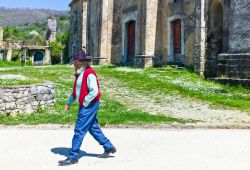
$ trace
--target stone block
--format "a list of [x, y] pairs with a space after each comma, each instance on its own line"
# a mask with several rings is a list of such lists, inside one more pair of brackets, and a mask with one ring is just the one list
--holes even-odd
[[3, 99], [4, 102], [12, 102], [13, 100], [13, 99], [12, 95], [8, 96], [4, 96]]
[[27, 104], [24, 109], [24, 113], [30, 114], [30, 113], [34, 112], [33, 108], [31, 104]]
[[48, 89], [46, 86], [38, 86], [37, 89], [37, 93], [39, 94], [43, 94], [48, 93], [49, 90]]
[[30, 104], [33, 106], [38, 106], [39, 103], [36, 101], [34, 101]]
[[38, 94], [38, 96], [36, 98], [37, 101], [42, 101], [44, 98], [44, 94]]
[[16, 100], [17, 99], [24, 97], [23, 96], [22, 92], [17, 92], [19, 93], [14, 93], [13, 96]]
[[0, 103], [0, 110], [5, 110], [5, 104], [4, 103]]
[[28, 103], [28, 97], [24, 97], [19, 99], [15, 102], [19, 105], [23, 105], [27, 103]]
[[15, 108], [16, 108], [16, 104], [13, 102], [11, 103], [6, 103], [5, 106], [6, 111], [7, 110], [11, 110]]
[[46, 104], [46, 102], [45, 101], [41, 101], [39, 104], [41, 105], [39, 106], [42, 106]]
[[16, 108], [22, 110], [20, 109], [24, 108], [25, 105], [17, 105]]
[[32, 86], [30, 90], [30, 91], [32, 95], [36, 95], [37, 94], [37, 90], [36, 86]]
[[16, 116], [19, 112], [19, 110], [17, 108], [16, 110], [12, 110], [10, 113], [11, 116]]
[[26, 97], [30, 94], [29, 93], [28, 91], [24, 91], [23, 94], [24, 97]]

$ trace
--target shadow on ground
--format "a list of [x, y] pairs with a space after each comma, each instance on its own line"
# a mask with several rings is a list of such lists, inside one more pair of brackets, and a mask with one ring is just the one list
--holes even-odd
[[[61, 155], [67, 157], [70, 150], [70, 148], [62, 147], [58, 147], [56, 148], [52, 148], [51, 151], [52, 153]], [[79, 159], [85, 156], [88, 157], [98, 157], [99, 154], [88, 153], [84, 151], [80, 150], [79, 157]]]

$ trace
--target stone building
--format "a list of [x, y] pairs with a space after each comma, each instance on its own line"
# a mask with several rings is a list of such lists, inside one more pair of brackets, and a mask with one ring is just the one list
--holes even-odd
[[7, 61], [11, 61], [12, 55], [13, 50], [17, 50], [20, 51], [20, 56], [26, 58], [26, 54], [28, 53], [32, 62], [34, 65], [38, 65], [51, 64], [51, 50], [50, 46], [29, 45], [26, 45], [23, 40], [5, 40], [7, 41], [3, 41], [3, 45], [1, 49], [6, 52], [5, 60]]
[[[0, 60], [4, 59], [8, 61], [11, 61], [13, 52], [13, 50], [17, 50], [20, 51], [21, 58], [24, 57], [26, 61], [26, 54], [28, 53], [32, 62], [34, 65], [38, 65], [51, 64], [51, 48], [48, 43], [51, 42], [55, 42], [56, 38], [56, 31], [57, 26], [56, 19], [54, 16], [50, 16], [48, 20], [48, 28], [46, 34], [47, 45], [40, 45], [39, 46], [37, 42], [31, 42], [34, 44], [32, 45], [29, 44], [32, 43], [24, 40], [14, 40], [8, 39], [10, 40], [4, 40], [3, 37], [3, 29], [4, 28], [0, 27]], [[3, 52], [7, 53], [5, 54], [7, 55], [3, 56]], [[26, 44], [28, 43], [29, 45]]]
[[246, 0], [140, 0], [73, 0], [70, 4], [71, 14], [71, 24], [69, 46], [69, 52], [70, 56], [75, 51], [82, 49], [94, 57], [97, 64], [107, 63], [129, 65], [144, 67], [155, 65], [164, 65], [172, 63], [177, 63], [194, 67], [195, 71], [206, 77], [234, 78], [245, 79], [249, 79], [250, 73], [250, 26], [250, 11], [248, 10], [250, 6], [250, 1]]
[[191, 66], [193, 63], [193, 58], [195, 42], [196, 24], [196, 2], [192, 0], [177, 0], [173, 1], [153, 0], [108, 0], [104, 1], [96, 0], [74, 0], [70, 3], [71, 13], [70, 46], [70, 54], [77, 50], [84, 49], [90, 54], [94, 56], [97, 63], [109, 63], [129, 65], [133, 65], [141, 67], [145, 67], [155, 65], [164, 65], [168, 63], [179, 63]]
[[195, 51], [193, 59], [194, 63], [195, 71], [206, 77], [213, 77], [220, 82], [234, 84], [241, 84], [249, 88], [250, 88], [250, 33], [250, 11], [248, 10], [250, 6], [250, 1], [244, 0], [239, 1], [237, 0], [196, 0], [196, 28]]

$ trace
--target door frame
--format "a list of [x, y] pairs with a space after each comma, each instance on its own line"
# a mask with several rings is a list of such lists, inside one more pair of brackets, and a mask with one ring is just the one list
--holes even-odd
[[127, 58], [127, 40], [128, 42], [127, 37], [128, 35], [127, 31], [127, 27], [126, 27], [128, 22], [133, 21], [135, 21], [135, 55], [136, 55], [139, 44], [138, 39], [138, 25], [137, 18], [138, 12], [136, 11], [131, 12], [126, 14], [123, 14], [122, 19], [122, 58], [121, 62], [122, 64], [126, 64]]
[[173, 36], [172, 22], [174, 22], [176, 20], [180, 20], [181, 24], [181, 54], [179, 63], [180, 62], [184, 62], [185, 50], [185, 44], [184, 40], [185, 32], [184, 27], [185, 29], [184, 20], [184, 15], [180, 14], [176, 14], [167, 18], [168, 21], [167, 22], [168, 41], [167, 45], [168, 43], [168, 62], [175, 62], [174, 59], [174, 53]]
[[[127, 43], [126, 41], [127, 45], [127, 51], [126, 49], [127, 53], [126, 60], [127, 63], [131, 63], [133, 62], [133, 58], [135, 57], [135, 35], [136, 23], [134, 20], [131, 20], [127, 22], [126, 25], [126, 27], [127, 31], [126, 29], [127, 35]], [[129, 46], [129, 39], [133, 37], [129, 37], [129, 30], [130, 32], [129, 24], [131, 24], [132, 22], [134, 27], [133, 30], [134, 28], [133, 32], [134, 30], [133, 45], [134, 46], [133, 48], [134, 52], [133, 50], [134, 55], [133, 53], [134, 56], [128, 56], [129, 50], [131, 50]], [[131, 59], [131, 61], [127, 61], [129, 60], [130, 57]]]

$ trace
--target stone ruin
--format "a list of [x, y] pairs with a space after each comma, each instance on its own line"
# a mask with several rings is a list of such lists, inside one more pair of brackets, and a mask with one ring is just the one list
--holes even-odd
[[46, 40], [49, 42], [55, 42], [56, 40], [57, 24], [56, 17], [52, 15], [52, 16], [49, 17], [48, 22], [48, 26], [46, 36]]
[[47, 83], [43, 84], [28, 85], [20, 86], [0, 86], [0, 114], [14, 115], [19, 114], [29, 114], [36, 111], [40, 108], [44, 108], [49, 107], [54, 105], [55, 101], [55, 87], [53, 83]]

